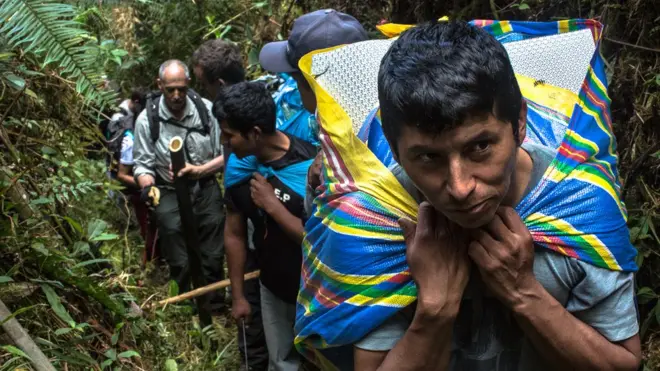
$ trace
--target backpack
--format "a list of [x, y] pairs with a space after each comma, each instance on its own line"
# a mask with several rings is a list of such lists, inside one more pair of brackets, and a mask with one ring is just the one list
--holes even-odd
[[115, 177], [118, 170], [119, 159], [121, 154], [121, 148], [124, 136], [127, 130], [133, 130], [136, 117], [133, 113], [128, 111], [123, 108], [120, 108], [120, 112], [121, 116], [117, 119], [109, 121], [106, 128], [106, 147], [108, 151], [108, 157], [106, 161], [109, 170], [113, 177]]
[[[201, 96], [192, 89], [188, 89], [187, 96], [192, 100], [199, 115], [204, 129], [192, 128], [185, 127], [171, 120], [167, 120], [166, 123], [185, 129], [187, 131], [186, 136], [191, 132], [197, 132], [204, 135], [210, 135], [211, 131], [208, 109]], [[162, 92], [156, 91], [149, 94], [148, 93], [146, 106], [147, 116], [149, 123], [150, 135], [153, 143], [156, 143], [159, 137], [160, 131], [160, 125], [162, 120], [159, 114], [160, 97], [162, 96]]]

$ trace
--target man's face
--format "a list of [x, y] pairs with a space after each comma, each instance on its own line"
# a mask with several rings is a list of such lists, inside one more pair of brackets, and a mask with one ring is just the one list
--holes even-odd
[[305, 109], [310, 113], [315, 114], [317, 106], [316, 99], [315, 95], [309, 84], [301, 72], [294, 72], [290, 74], [296, 82], [300, 93], [302, 102]]
[[[419, 190], [434, 207], [452, 221], [465, 228], [476, 228], [489, 222], [502, 202], [509, 193], [515, 169], [518, 146], [513, 134], [511, 123], [497, 120], [492, 114], [484, 118], [472, 119], [459, 126], [434, 136], [419, 130], [413, 126], [405, 125], [398, 140], [399, 162]], [[524, 138], [525, 128], [523, 123], [519, 136], [520, 142]]]
[[181, 112], [185, 107], [189, 80], [186, 76], [185, 72], [179, 65], [172, 64], [165, 69], [163, 76], [163, 78], [158, 80], [158, 85], [165, 99], [165, 102], [168, 108], [173, 112]]
[[239, 158], [244, 158], [244, 157], [256, 154], [256, 147], [254, 135], [255, 134], [249, 133], [247, 137], [242, 135], [238, 130], [233, 129], [228, 125], [226, 120], [224, 120], [220, 123], [221, 135], [221, 142], [224, 147]]
[[207, 98], [213, 101], [215, 100], [218, 94], [220, 89], [223, 85], [222, 81], [216, 81], [212, 82], [207, 80], [204, 74], [201, 66], [195, 66], [193, 69], [196, 79], [199, 83]]

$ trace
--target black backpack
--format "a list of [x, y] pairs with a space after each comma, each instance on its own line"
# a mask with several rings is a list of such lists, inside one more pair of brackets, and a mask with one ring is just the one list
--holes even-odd
[[[182, 128], [186, 130], [186, 137], [191, 132], [197, 132], [203, 135], [210, 135], [211, 131], [208, 109], [201, 96], [192, 89], [188, 89], [187, 95], [193, 102], [202, 122], [203, 130], [196, 128], [189, 128], [181, 125], [172, 120], [167, 120], [166, 123]], [[160, 97], [162, 96], [162, 91], [151, 92], [147, 97], [147, 105], [146, 103], [147, 117], [149, 122], [150, 134], [153, 143], [156, 143], [159, 137], [160, 131], [160, 125], [162, 120], [159, 114]]]
[[133, 130], [136, 117], [132, 112], [128, 112], [124, 108], [120, 108], [121, 117], [115, 120], [110, 120], [107, 125], [106, 130], [106, 145], [108, 152], [107, 164], [110, 171], [114, 177], [117, 173], [122, 144], [124, 136], [127, 130]]

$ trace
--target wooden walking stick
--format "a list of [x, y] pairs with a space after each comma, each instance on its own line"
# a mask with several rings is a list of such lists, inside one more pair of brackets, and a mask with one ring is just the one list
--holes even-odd
[[[162, 306], [186, 300], [200, 296], [208, 293], [213, 291], [223, 289], [231, 285], [230, 279], [224, 279], [226, 280], [219, 281], [196, 289], [177, 296], [171, 297], [160, 301], [156, 303], [156, 306]], [[244, 279], [245, 281], [257, 278], [259, 277], [260, 271], [254, 271], [244, 275]]]
[[[188, 270], [190, 274], [194, 288], [201, 288], [207, 285], [206, 279], [203, 274], [201, 254], [199, 248], [200, 243], [197, 224], [193, 210], [190, 189], [187, 177], [177, 177], [178, 172], [185, 167], [184, 142], [181, 137], [176, 136], [170, 140], [169, 146], [172, 169], [174, 176], [174, 186], [176, 194], [183, 233], [188, 255]], [[206, 327], [212, 323], [209, 295], [204, 294], [196, 297], [196, 302], [200, 320], [202, 327]]]

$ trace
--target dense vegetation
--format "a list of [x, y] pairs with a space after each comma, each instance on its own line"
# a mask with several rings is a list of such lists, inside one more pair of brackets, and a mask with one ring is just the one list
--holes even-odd
[[[329, 6], [353, 14], [370, 30], [382, 19], [411, 23], [446, 15], [461, 19], [484, 18], [546, 20], [574, 17], [595, 17], [607, 25], [602, 52], [608, 62], [613, 119], [630, 217], [631, 238], [640, 251], [638, 285], [647, 370], [660, 369], [657, 334], [660, 321], [660, 238], [655, 227], [660, 206], [660, 142], [658, 134], [660, 107], [660, 15], [654, 0], [603, 1], [534, 0], [444, 1], [422, 0], [274, 0], [88, 1], [0, 0], [0, 297], [58, 369], [235, 370], [238, 364], [234, 330], [229, 320], [222, 319], [213, 326], [202, 330], [183, 307], [152, 308], [150, 304], [177, 291], [164, 283], [156, 267], [139, 268], [140, 239], [106, 195], [119, 187], [106, 179], [103, 147], [97, 123], [113, 110], [118, 94], [104, 84], [104, 76], [115, 82], [123, 94], [136, 85], [151, 86], [158, 64], [169, 58], [189, 59], [194, 49], [207, 38], [223, 38], [239, 43], [251, 76], [260, 74], [257, 61], [258, 49], [265, 42], [284, 37], [293, 20], [303, 12]], [[30, 362], [5, 334], [0, 333], [0, 370], [30, 369]]]

